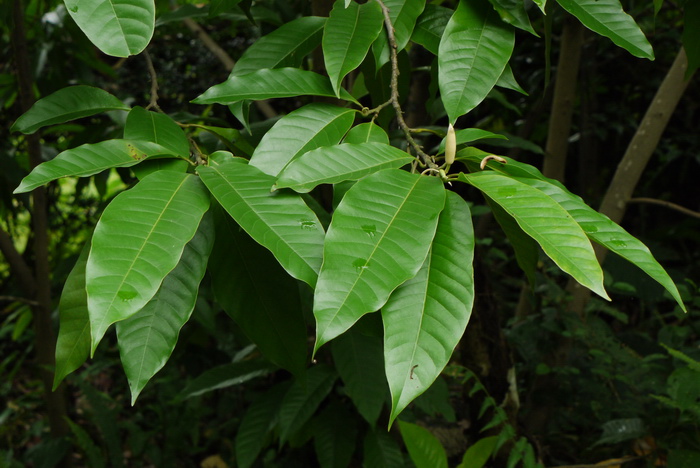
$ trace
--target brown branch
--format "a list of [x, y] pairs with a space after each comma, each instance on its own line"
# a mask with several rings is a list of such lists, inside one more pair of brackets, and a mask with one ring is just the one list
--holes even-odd
[[151, 81], [150, 96], [150, 101], [146, 109], [147, 110], [153, 108], [160, 112], [163, 112], [159, 106], [157, 102], [159, 97], [158, 94], [158, 88], [159, 90], [157, 74], [152, 61], [150, 55], [147, 50], [143, 50], [143, 56], [146, 61]]
[[689, 209], [677, 204], [668, 201], [651, 198], [641, 197], [633, 198], [628, 201], [628, 203], [637, 203], [639, 204], [644, 203], [653, 204], [665, 207], [670, 209], [675, 210], [692, 217], [700, 218], [700, 213]]

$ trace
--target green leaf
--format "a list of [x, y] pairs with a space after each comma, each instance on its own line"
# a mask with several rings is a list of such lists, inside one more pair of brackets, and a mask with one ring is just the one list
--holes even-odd
[[345, 390], [359, 412], [371, 426], [375, 425], [388, 394], [384, 372], [382, 344], [381, 338], [364, 334], [353, 328], [334, 340], [331, 345], [334, 363], [345, 385]]
[[498, 13], [503, 21], [513, 26], [528, 32], [538, 37], [539, 36], [532, 27], [525, 8], [525, 4], [523, 0], [489, 0], [493, 7]]
[[13, 193], [21, 193], [30, 191], [51, 181], [64, 177], [72, 176], [85, 177], [93, 175], [113, 167], [129, 167], [139, 163], [146, 158], [158, 155], [171, 154], [171, 150], [155, 143], [144, 141], [134, 141], [113, 139], [94, 144], [87, 144], [61, 152], [53, 159], [35, 167], [30, 174], [26, 176]]
[[[234, 76], [222, 83], [211, 87], [192, 102], [196, 104], [211, 104], [215, 103], [228, 105], [245, 100], [261, 100], [275, 98], [296, 97], [302, 95], [311, 95], [331, 97], [336, 97], [336, 93], [327, 78], [316, 73], [295, 68], [281, 68], [279, 69], [263, 69], [240, 76]], [[356, 102], [354, 98], [346, 91], [341, 88], [339, 97], [349, 101]]]
[[439, 179], [387, 168], [358, 181], [347, 193], [334, 213], [326, 238], [323, 255], [324, 259], [314, 297], [314, 313], [317, 323], [315, 351], [322, 345], [344, 332], [364, 314], [378, 310], [384, 305], [392, 291], [403, 282], [414, 276], [425, 259], [437, 225], [438, 216], [444, 205], [445, 192]]
[[319, 184], [330, 184], [350, 180], [356, 180], [386, 168], [398, 168], [410, 163], [414, 158], [403, 151], [383, 143], [362, 143], [358, 144], [343, 144], [335, 146], [327, 146], [311, 151], [292, 161], [281, 173], [274, 188], [290, 188], [298, 192], [307, 193]]
[[355, 144], [372, 142], [377, 143], [382, 143], [389, 145], [390, 141], [388, 136], [384, 130], [379, 126], [371, 122], [367, 122], [355, 126], [350, 129], [343, 140], [344, 143], [353, 143]]
[[128, 106], [114, 96], [103, 90], [89, 86], [79, 85], [61, 89], [39, 100], [12, 125], [11, 132], [19, 131], [25, 134], [30, 134], [42, 127], [50, 125], [57, 124], [111, 110], [129, 110]]
[[216, 167], [199, 166], [197, 170], [203, 181], [222, 206], [253, 239], [271, 251], [286, 271], [293, 277], [302, 280], [314, 288], [322, 260], [322, 247], [324, 239], [324, 232], [319, 220], [298, 194], [278, 191], [274, 193], [270, 191], [275, 179], [249, 165], [227, 163]]
[[[468, 128], [455, 131], [456, 141], [457, 145], [461, 145], [484, 139], [502, 139], [507, 140], [507, 136], [476, 128]], [[445, 145], [445, 140], [443, 137], [438, 150], [438, 154], [444, 153]]]
[[200, 283], [206, 271], [207, 263], [214, 240], [213, 222], [211, 215], [203, 217], [197, 232], [190, 242], [185, 246], [179, 263], [164, 279], [158, 291], [142, 309], [130, 317], [117, 323], [116, 327], [121, 361], [126, 374], [131, 392], [133, 405], [141, 391], [152, 377], [166, 364], [174, 349], [182, 326], [189, 320], [196, 302]]
[[85, 288], [85, 270], [90, 247], [90, 239], [83, 248], [77, 261], [67, 278], [59, 301], [59, 331], [57, 339], [55, 354], [56, 364], [53, 386], [54, 391], [67, 375], [80, 367], [88, 359], [90, 348], [90, 326], [87, 302], [87, 294]]
[[321, 468], [343, 468], [349, 466], [356, 444], [356, 440], [358, 431], [357, 422], [353, 414], [336, 401], [326, 407], [314, 421], [314, 446], [319, 464]]
[[488, 460], [496, 447], [499, 436], [489, 436], [481, 439], [476, 442], [467, 449], [463, 456], [462, 461], [457, 468], [482, 468]]
[[126, 319], [140, 310], [158, 291], [164, 278], [178, 264], [185, 246], [194, 236], [202, 217], [209, 207], [209, 194], [197, 176], [170, 171], [160, 171], [145, 178], [133, 188], [118, 195], [105, 209], [95, 229], [86, 269], [86, 285], [92, 337], [92, 354], [110, 324]]
[[367, 432], [363, 442], [364, 450], [364, 461], [363, 466], [366, 468], [404, 468], [405, 466], [402, 454], [395, 440], [385, 431], [372, 429]]
[[352, 2], [345, 8], [341, 0], [337, 0], [325, 25], [322, 44], [325, 65], [334, 91], [337, 97], [341, 97], [341, 82], [346, 75], [361, 64], [368, 52], [370, 47], [382, 30], [384, 18], [380, 5], [376, 2], [369, 2], [362, 5]]
[[301, 17], [283, 25], [269, 34], [258, 39], [245, 51], [232, 70], [230, 76], [239, 76], [254, 72], [261, 69], [270, 69], [286, 67], [299, 67], [306, 55], [312, 52], [321, 42], [323, 28], [326, 22], [326, 18], [316, 17]]
[[[425, 7], [426, 0], [384, 0], [383, 2], [389, 11], [389, 16], [394, 29], [395, 38], [397, 45], [396, 53], [404, 49], [408, 43], [415, 27], [418, 18], [422, 13]], [[390, 60], [390, 55], [388, 38], [385, 34], [379, 36], [377, 40], [373, 43], [372, 48], [376, 63], [376, 68], [378, 69]]]
[[533, 4], [534, 3], [538, 6], [542, 13], [542, 14], [546, 14], [546, 9], [545, 11], [547, 0], [533, 0]]
[[216, 228], [216, 239], [209, 265], [214, 295], [226, 312], [239, 326], [265, 357], [275, 364], [297, 375], [303, 374], [307, 361], [306, 345], [307, 333], [299, 295], [298, 283], [285, 272], [269, 252], [250, 238], [222, 209], [215, 209]]
[[183, 400], [204, 394], [212, 391], [242, 384], [251, 380], [268, 374], [274, 370], [274, 366], [267, 362], [262, 360], [246, 360], [218, 366], [207, 370], [201, 374], [192, 381], [188, 383], [178, 396], [176, 400]]
[[95, 468], [102, 468], [106, 467], [106, 461], [104, 455], [100, 449], [91, 438], [89, 434], [79, 425], [74, 423], [66, 417], [66, 421], [71, 431], [75, 437], [77, 445], [80, 447], [85, 454], [87, 459], [88, 465]]
[[68, 12], [91, 42], [103, 52], [108, 55], [119, 57], [126, 57], [137, 54], [144, 50], [150, 41], [155, 27], [155, 5], [153, 0], [64, 0]]
[[485, 0], [461, 0], [457, 9], [448, 24], [440, 42], [438, 58], [439, 74], [439, 85], [442, 101], [451, 123], [478, 105], [488, 94], [497, 82], [510, 58], [514, 45], [514, 33], [512, 28], [501, 21], [497, 14]]
[[184, 173], [191, 167], [191, 163], [187, 160], [181, 159], [153, 159], [149, 160], [145, 160], [131, 168], [137, 178], [141, 180], [152, 173], [162, 170], [169, 170]]
[[688, 67], [686, 71], [686, 80], [700, 65], [700, 34], [697, 33], [700, 31], [700, 3], [696, 1], [687, 1], [683, 10], [683, 32], [682, 37], [683, 47], [686, 53], [688, 61]]
[[510, 64], [507, 64], [496, 85], [500, 87], [513, 90], [527, 96], [529, 95], [520, 85], [515, 78]]
[[637, 57], [653, 60], [654, 56], [652, 47], [633, 18], [624, 11], [619, 0], [556, 0], [564, 9], [579, 19], [583, 25], [595, 32], [610, 39], [617, 45], [625, 49], [633, 55]]
[[401, 435], [411, 458], [417, 468], [448, 468], [447, 457], [444, 449], [441, 444], [430, 431], [421, 426], [403, 421], [399, 421], [399, 427]]
[[564, 271], [572, 276], [580, 283], [605, 299], [610, 300], [603, 286], [603, 274], [589, 241], [581, 227], [568, 212], [549, 196], [523, 182], [494, 172], [489, 171], [472, 174], [460, 173], [459, 180], [470, 184], [481, 190], [515, 219], [521, 228], [540, 244], [544, 252]]
[[209, 16], [209, 6], [207, 5], [202, 7], [192, 4], [185, 4], [174, 10], [159, 15], [156, 21], [156, 26], [160, 26], [174, 22], [179, 22], [187, 18], [205, 18]]
[[474, 237], [470, 211], [466, 202], [453, 192], [448, 192], [444, 209], [440, 215], [431, 250], [417, 274], [396, 289], [383, 309], [385, 369], [392, 397], [391, 424], [399, 413], [415, 398], [429, 388], [447, 364], [455, 347], [461, 338], [471, 315], [474, 294], [473, 265]]
[[272, 176], [277, 176], [290, 161], [309, 151], [320, 147], [334, 145], [338, 143], [348, 130], [354, 121], [356, 111], [349, 109], [322, 103], [313, 103], [302, 107], [281, 118], [263, 137], [252, 156], [249, 164]]
[[234, 8], [241, 0], [211, 0], [209, 7], [209, 17], [212, 18], [224, 13], [228, 12]]
[[184, 132], [173, 119], [164, 114], [148, 111], [140, 107], [135, 107], [128, 114], [124, 130], [124, 139], [129, 140], [141, 140], [155, 143], [169, 149], [171, 153], [177, 155], [185, 157], [189, 157], [190, 151], [189, 142]]
[[280, 442], [283, 443], [303, 426], [313, 414], [332, 388], [337, 376], [331, 367], [320, 364], [311, 368], [306, 374], [306, 379], [302, 380], [297, 379], [284, 397], [279, 415]]
[[440, 41], [446, 27], [453, 13], [451, 9], [432, 4], [427, 4], [423, 12], [418, 19], [412, 35], [411, 40], [421, 45], [435, 55], [438, 55]]

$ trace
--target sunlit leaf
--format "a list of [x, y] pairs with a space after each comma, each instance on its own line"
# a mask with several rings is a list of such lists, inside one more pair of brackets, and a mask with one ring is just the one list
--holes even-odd
[[355, 144], [372, 142], [379, 143], [389, 144], [390, 142], [389, 138], [385, 131], [379, 126], [371, 122], [367, 122], [355, 126], [350, 129], [343, 140], [344, 143], [355, 143]]

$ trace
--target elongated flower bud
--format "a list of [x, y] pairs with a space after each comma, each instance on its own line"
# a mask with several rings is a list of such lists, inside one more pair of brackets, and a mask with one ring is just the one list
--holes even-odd
[[450, 165], [455, 162], [456, 148], [456, 137], [455, 130], [450, 122], [448, 129], [445, 142], [445, 161], [446, 165]]

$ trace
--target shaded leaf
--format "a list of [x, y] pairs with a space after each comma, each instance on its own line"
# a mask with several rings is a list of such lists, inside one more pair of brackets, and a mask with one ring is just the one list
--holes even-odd
[[265, 173], [276, 177], [284, 167], [291, 161], [307, 152], [320, 147], [336, 145], [346, 133], [354, 121], [356, 111], [323, 103], [313, 103], [302, 107], [281, 118], [262, 138], [251, 158], [250, 164]]
[[482, 468], [486, 463], [495, 449], [499, 436], [488, 436], [490, 437], [485, 437], [477, 441], [467, 449], [463, 456], [462, 461], [457, 468]]
[[169, 170], [184, 173], [192, 166], [189, 161], [182, 159], [152, 159], [143, 161], [131, 168], [137, 178], [141, 180], [150, 174], [162, 170]]
[[424, 10], [418, 19], [412, 35], [411, 40], [421, 45], [435, 55], [438, 55], [439, 45], [446, 26], [453, 14], [453, 10], [442, 6], [431, 4], [427, 4]]
[[124, 130], [124, 139], [129, 140], [138, 140], [152, 142], [169, 149], [170, 153], [185, 157], [189, 157], [190, 151], [188, 139], [184, 132], [173, 119], [164, 114], [148, 111], [140, 107], [135, 107], [128, 114]]
[[126, 374], [131, 392], [133, 405], [142, 390], [148, 382], [166, 363], [174, 350], [181, 328], [190, 318], [198, 296], [199, 285], [206, 271], [207, 262], [214, 240], [214, 230], [212, 216], [204, 215], [196, 234], [184, 248], [179, 263], [164, 279], [158, 291], [148, 303], [134, 315], [117, 323], [116, 327], [121, 361]]
[[382, 30], [384, 18], [380, 6], [377, 2], [369, 2], [362, 5], [352, 2], [347, 7], [343, 6], [342, 0], [337, 0], [325, 25], [322, 43], [324, 61], [333, 89], [338, 97], [341, 97], [341, 83], [344, 77], [352, 70], [356, 69], [361, 64], [368, 52], [370, 47]]
[[209, 17], [214, 17], [227, 12], [234, 8], [242, 0], [211, 0], [209, 7]]
[[364, 468], [404, 468], [404, 462], [402, 454], [395, 440], [385, 431], [373, 428], [366, 433], [364, 440], [364, 460], [363, 464]]
[[682, 37], [683, 47], [687, 56], [688, 62], [688, 67], [686, 71], [686, 79], [688, 79], [691, 75], [700, 65], [700, 36], [697, 31], [700, 31], [700, 3], [695, 1], [689, 1], [685, 3], [683, 10], [683, 32]]
[[10, 130], [13, 132], [17, 131], [27, 134], [33, 133], [40, 128], [49, 125], [57, 124], [111, 110], [129, 110], [128, 106], [112, 95], [101, 89], [89, 86], [79, 85], [61, 89], [39, 100], [13, 124]]
[[356, 180], [386, 168], [398, 168], [409, 163], [415, 159], [407, 153], [389, 145], [380, 143], [361, 143], [359, 144], [343, 144], [335, 146], [327, 146], [311, 151], [292, 161], [281, 173], [275, 185], [276, 188], [290, 188], [298, 192], [307, 193], [319, 184], [331, 184], [348, 180]]
[[653, 60], [654, 56], [652, 47], [641, 30], [632, 17], [625, 13], [619, 0], [556, 0], [564, 9], [579, 19], [583, 25], [597, 33], [610, 39], [617, 45], [625, 49], [633, 55], [637, 57]]
[[153, 0], [64, 0], [67, 9], [73, 19], [94, 45], [106, 54], [118, 57], [126, 57], [137, 54], [144, 50], [150, 41], [155, 27], [155, 5]]
[[334, 213], [324, 247], [324, 259], [314, 297], [314, 313], [317, 323], [315, 351], [325, 343], [344, 332], [365, 314], [380, 309], [397, 286], [415, 275], [425, 258], [436, 229], [439, 214], [444, 205], [445, 192], [438, 178], [421, 176], [394, 169], [388, 169], [373, 174], [357, 182], [347, 193]]
[[438, 58], [439, 74], [439, 84], [442, 101], [451, 123], [477, 106], [488, 94], [497, 82], [510, 58], [514, 45], [514, 33], [512, 28], [501, 21], [497, 14], [485, 0], [462, 0], [447, 26], [440, 42]]
[[515, 78], [511, 67], [508, 63], [496, 84], [496, 86], [500, 87], [513, 90], [527, 96], [529, 95], [520, 85]]
[[358, 429], [356, 420], [352, 414], [338, 402], [333, 402], [314, 420], [314, 446], [320, 466], [324, 468], [344, 468], [349, 466], [356, 444]]
[[207, 370], [201, 374], [192, 381], [188, 383], [178, 396], [178, 400], [183, 400], [204, 394], [212, 391], [242, 384], [255, 378], [263, 376], [268, 374], [274, 370], [274, 366], [265, 361], [259, 360], [246, 360], [218, 366]]
[[209, 194], [197, 176], [171, 171], [159, 171], [146, 177], [133, 188], [118, 195], [105, 209], [95, 229], [86, 269], [86, 285], [92, 337], [92, 354], [110, 324], [126, 319], [140, 310], [157, 292], [164, 278], [178, 263], [186, 243], [193, 238], [203, 216], [209, 207]]
[[418, 425], [399, 420], [399, 427], [401, 435], [411, 458], [417, 468], [448, 468], [447, 457], [444, 449], [441, 444], [430, 431]]
[[355, 143], [355, 144], [372, 142], [379, 143], [383, 143], [387, 145], [390, 143], [389, 138], [385, 131], [379, 126], [371, 122], [367, 122], [355, 126], [349, 130], [343, 141], [345, 143]]
[[203, 181], [222, 206], [241, 227], [257, 242], [269, 249], [288, 273], [314, 287], [321, 264], [324, 232], [319, 220], [298, 194], [287, 192], [270, 192], [274, 178], [247, 164], [227, 163], [219, 166], [201, 166], [196, 169]]
[[525, 4], [523, 0], [489, 0], [503, 21], [513, 26], [528, 32], [538, 37], [539, 37], [532, 27], [525, 8]]
[[[389, 11], [389, 16], [394, 29], [394, 33], [397, 46], [396, 52], [399, 52], [406, 47], [416, 25], [417, 20], [425, 8], [426, 0], [384, 0], [383, 2]], [[390, 60], [389, 42], [386, 34], [380, 34], [377, 40], [373, 43], [372, 48], [376, 63], [376, 68], [378, 69]]]
[[461, 338], [471, 315], [474, 294], [473, 265], [474, 236], [470, 212], [467, 203], [456, 194], [448, 191], [444, 208], [440, 216], [431, 249], [421, 268], [416, 275], [397, 288], [382, 309], [382, 317], [384, 324], [384, 350], [386, 374], [392, 397], [390, 424], [411, 401], [430, 387], [447, 364], [455, 347]]

